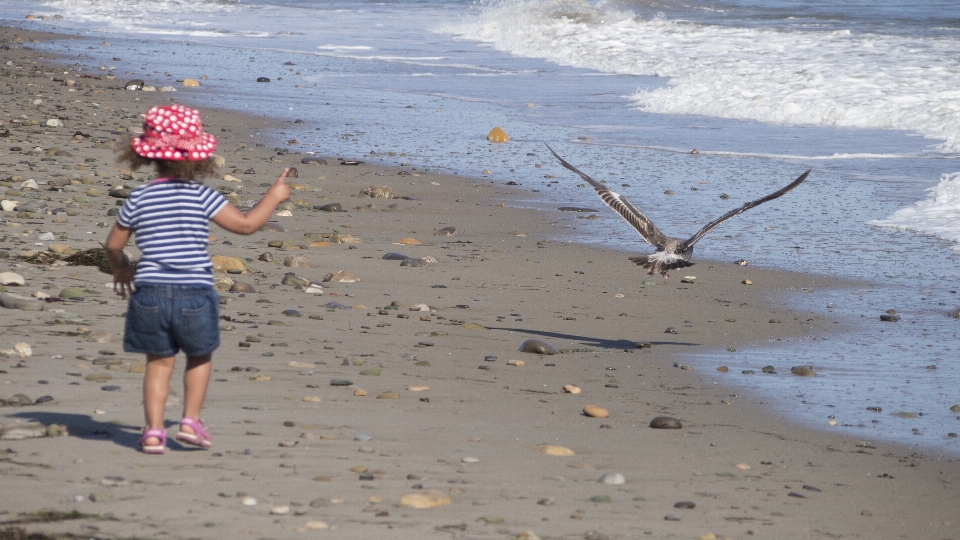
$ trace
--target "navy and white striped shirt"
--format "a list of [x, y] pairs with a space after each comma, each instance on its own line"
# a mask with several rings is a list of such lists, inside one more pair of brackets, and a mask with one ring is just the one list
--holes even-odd
[[161, 178], [133, 190], [120, 211], [117, 221], [121, 226], [133, 228], [136, 244], [142, 255], [138, 262], [134, 283], [158, 283], [167, 284], [212, 286], [212, 263], [207, 251], [209, 239], [209, 221], [228, 203], [223, 195], [202, 183], [165, 178]]

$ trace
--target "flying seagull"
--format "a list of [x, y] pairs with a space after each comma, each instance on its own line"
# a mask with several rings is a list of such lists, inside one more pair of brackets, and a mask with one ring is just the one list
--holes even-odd
[[577, 174], [593, 187], [601, 199], [624, 219], [650, 244], [656, 247], [656, 251], [650, 255], [628, 258], [632, 262], [648, 270], [648, 276], [658, 272], [666, 279], [670, 270], [692, 266], [691, 258], [694, 246], [703, 236], [722, 223], [737, 215], [763, 203], [780, 197], [801, 184], [812, 171], [808, 170], [791, 183], [779, 190], [761, 198], [747, 203], [723, 215], [706, 225], [688, 239], [684, 240], [666, 236], [643, 214], [621, 195], [609, 189], [601, 183], [593, 179], [566, 161], [548, 146], [548, 148], [564, 167]]

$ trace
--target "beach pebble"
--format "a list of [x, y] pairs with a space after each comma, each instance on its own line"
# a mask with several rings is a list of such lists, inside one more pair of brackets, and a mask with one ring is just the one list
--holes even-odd
[[880, 316], [880, 320], [886, 322], [898, 322], [900, 321], [900, 317], [898, 315], [894, 314], [881, 314]]
[[536, 354], [549, 355], [557, 354], [559, 351], [556, 347], [544, 341], [536, 339], [530, 339], [523, 342], [518, 350], [527, 353], [532, 353]]
[[5, 285], [3, 286], [12, 285], [21, 286], [25, 285], [25, 281], [23, 277], [17, 273], [11, 272], [0, 272], [0, 285]]
[[509, 141], [511, 139], [509, 137], [501, 127], [497, 126], [492, 129], [487, 135], [486, 139], [491, 142], [496, 143], [504, 143]]
[[45, 306], [44, 302], [38, 300], [38, 299], [5, 292], [0, 294], [0, 303], [4, 308], [21, 310], [26, 311], [39, 311], [44, 310]]
[[599, 478], [598, 481], [603, 484], [620, 485], [625, 483], [625, 478], [623, 474], [619, 473], [606, 473]]
[[258, 229], [259, 232], [277, 232], [281, 233], [286, 232], [285, 228], [281, 225], [277, 223], [273, 222], [269, 222], [260, 226]]
[[314, 209], [326, 212], [344, 212], [341, 203], [330, 203], [314, 207]]
[[246, 264], [240, 259], [233, 257], [214, 255], [210, 258], [213, 265], [213, 270], [217, 272], [238, 273], [242, 274], [247, 273]]
[[26, 422], [14, 424], [0, 425], [0, 440], [20, 440], [43, 437], [47, 436], [47, 426], [37, 422]]
[[320, 521], [311, 521], [303, 524], [303, 529], [308, 530], [325, 530], [329, 529], [329, 525], [327, 523]]
[[744, 285], [751, 285], [754, 283], [750, 280], [746, 279], [747, 280], [743, 280], [742, 283]]
[[794, 366], [791, 370], [792, 375], [809, 377], [816, 376], [816, 372], [814, 370], [811, 366]]
[[360, 193], [361, 196], [366, 196], [372, 198], [390, 199], [394, 198], [394, 194], [390, 188], [382, 186], [370, 186], [363, 189]]
[[322, 280], [322, 282], [334, 282], [347, 283], [362, 282], [362, 279], [358, 276], [350, 272], [343, 270], [341, 270], [335, 273], [328, 273]]
[[17, 201], [3, 199], [5, 200], [0, 201], [0, 209], [7, 212], [13, 211], [20, 203]]
[[480, 462], [479, 458], [472, 456], [467, 456], [463, 458], [462, 457], [461, 462], [471, 464], [479, 463]]
[[435, 235], [440, 236], [454, 236], [457, 231], [456, 227], [449, 226], [451, 227], [445, 227], [440, 229], [436, 231]]
[[589, 404], [583, 407], [583, 414], [590, 417], [599, 418], [608, 418], [609, 414], [608, 410], [602, 407], [593, 404]]
[[673, 334], [677, 334], [679, 333], [677, 329], [674, 327], [667, 327], [664, 331], [664, 333]]
[[255, 506], [257, 505], [257, 501], [256, 499], [252, 497], [246, 496], [241, 499], [241, 504], [245, 505], [246, 506]]
[[568, 448], [562, 446], [550, 445], [540, 445], [535, 448], [546, 455], [557, 456], [571, 456], [575, 455], [574, 451]]
[[270, 512], [271, 515], [288, 515], [290, 512], [290, 507], [285, 505], [281, 506], [275, 506], [271, 507]]
[[302, 164], [308, 164], [327, 165], [327, 160], [321, 157], [313, 156], [309, 156], [301, 159], [300, 162]]
[[682, 425], [679, 420], [671, 417], [663, 416], [658, 416], [651, 420], [650, 425], [651, 428], [660, 429], [681, 429]]
[[240, 282], [236, 282], [229, 287], [229, 292], [238, 293], [256, 293], [256, 291], [252, 285], [245, 283]]
[[577, 395], [575, 394], [580, 394], [582, 390], [578, 387], [574, 385], [570, 384], [563, 386], [562, 391], [563, 393], [567, 393]]
[[388, 391], [389, 392], [384, 392], [376, 396], [376, 399], [398, 399], [401, 397], [396, 392]]
[[508, 366], [509, 365], [513, 366], [522, 367], [524, 364], [524, 362], [520, 360], [509, 360], [506, 362]]
[[409, 391], [420, 392], [429, 390], [429, 387], [424, 385], [410, 385], [412, 386], [408, 386], [407, 390]]
[[431, 490], [421, 493], [412, 493], [402, 496], [399, 502], [400, 507], [404, 507], [418, 509], [429, 509], [451, 504], [452, 500], [445, 494], [438, 491]]
[[284, 260], [283, 265], [287, 267], [300, 268], [311, 268], [312, 264], [306, 256], [302, 255], [288, 255]]

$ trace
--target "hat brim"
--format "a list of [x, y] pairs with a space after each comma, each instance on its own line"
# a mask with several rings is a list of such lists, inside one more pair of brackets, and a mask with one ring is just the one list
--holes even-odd
[[131, 146], [135, 152], [143, 158], [176, 161], [201, 161], [209, 158], [215, 150], [217, 145], [216, 137], [207, 133], [201, 133], [198, 138], [199, 142], [193, 145], [193, 148], [189, 150], [161, 144], [157, 145], [147, 142], [144, 136], [134, 137], [131, 141]]

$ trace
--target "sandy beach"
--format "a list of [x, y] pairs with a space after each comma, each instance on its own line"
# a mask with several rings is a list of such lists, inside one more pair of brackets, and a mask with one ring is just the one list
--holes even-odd
[[[285, 166], [298, 169], [287, 213], [253, 236], [238, 236], [211, 226], [210, 255], [240, 259], [235, 273], [220, 273], [222, 334], [204, 414], [214, 442], [210, 451], [187, 449], [172, 440], [181, 407], [176, 394], [168, 402], [168, 452], [160, 457], [140, 454], [142, 357], [121, 350], [125, 302], [111, 292], [109, 274], [60, 261], [69, 253], [101, 247], [123, 189], [150, 180], [152, 170], [132, 173], [115, 164], [115, 147], [125, 142], [149, 107], [174, 100], [190, 106], [190, 88], [177, 84], [175, 92], [125, 90], [125, 82], [142, 77], [146, 86], [170, 84], [141, 75], [112, 73], [82, 59], [45, 59], [30, 46], [44, 35], [0, 27], [4, 63], [0, 80], [1, 198], [18, 205], [1, 213], [0, 272], [20, 276], [3, 287], [26, 309], [0, 309], [0, 426], [0, 538], [165, 538], [690, 538], [853, 538], [958, 539], [960, 466], [956, 458], [925, 454], [909, 447], [845, 436], [799, 426], [724, 379], [745, 376], [739, 367], [682, 365], [678, 353], [732, 350], [753, 343], [838, 335], [843, 323], [828, 314], [791, 310], [784, 294], [852, 286], [836, 279], [707, 260], [650, 285], [623, 252], [577, 244], [563, 238], [590, 214], [522, 208], [516, 201], [531, 194], [485, 179], [358, 163], [364, 156], [308, 155], [273, 146], [288, 126], [268, 118], [204, 108], [204, 128], [218, 137], [224, 179], [208, 180], [240, 205], [257, 200]], [[520, 351], [531, 338], [557, 349], [555, 355]], [[680, 429], [650, 428], [655, 417], [672, 417]], [[777, 375], [751, 375], [790, 377], [792, 367], [769, 359]], [[370, 197], [372, 187], [389, 189], [392, 198]], [[608, 417], [587, 416], [588, 404], [604, 409]], [[360, 279], [337, 282], [339, 271]], [[596, 198], [589, 207], [608, 212]]]

